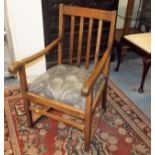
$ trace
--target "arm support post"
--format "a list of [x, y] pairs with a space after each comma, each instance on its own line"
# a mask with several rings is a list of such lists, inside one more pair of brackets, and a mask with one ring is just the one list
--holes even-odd
[[91, 75], [84, 83], [81, 91], [82, 95], [86, 95], [87, 96], [94, 85], [94, 84], [96, 80], [100, 74], [102, 71], [103, 73], [103, 69], [105, 65], [107, 60], [108, 60], [108, 57], [110, 57], [110, 50], [111, 49], [107, 48], [103, 56], [100, 61], [97, 65], [93, 71], [93, 73]]

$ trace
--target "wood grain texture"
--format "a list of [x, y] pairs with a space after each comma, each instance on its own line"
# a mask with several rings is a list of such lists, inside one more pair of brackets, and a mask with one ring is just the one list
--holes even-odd
[[27, 94], [27, 98], [33, 102], [33, 103], [38, 104], [39, 104], [52, 108], [62, 112], [67, 113], [74, 116], [81, 118], [84, 118], [84, 111], [69, 105], [66, 103], [62, 103], [54, 100], [48, 99], [44, 97], [28, 92]]
[[134, 7], [135, 1], [136, 0], [128, 0], [126, 12], [124, 24], [123, 32], [123, 36], [127, 34], [129, 34], [130, 28], [132, 17]]
[[77, 59], [77, 65], [79, 66], [80, 65], [81, 55], [82, 42], [83, 34], [84, 18], [82, 17], [80, 17], [80, 22], [79, 33], [78, 46]]
[[96, 65], [94, 65], [95, 67], [98, 62], [99, 53], [101, 41], [102, 31], [102, 25], [103, 21], [101, 20], [99, 20], [98, 28], [97, 39], [96, 45], [95, 56], [94, 64]]
[[86, 151], [89, 150], [91, 138], [91, 129], [92, 115], [92, 108], [93, 94], [91, 90], [91, 93], [86, 97], [86, 101], [85, 114], [85, 122], [84, 127], [85, 125], [84, 130], [84, 134], [85, 138], [84, 136], [85, 140], [84, 138], [85, 145], [85, 149]]
[[[78, 7], [66, 6], [61, 4], [59, 8], [59, 13], [58, 38], [55, 40], [43, 50], [29, 57], [16, 62], [10, 66], [10, 70], [13, 74], [19, 71], [20, 81], [25, 110], [26, 115], [28, 119], [29, 126], [32, 126], [32, 122], [31, 111], [39, 114], [44, 115], [52, 119], [63, 122], [76, 128], [83, 130], [84, 132], [85, 149], [88, 150], [90, 146], [91, 137], [92, 133], [91, 129], [93, 112], [95, 111], [95, 109], [101, 101], [102, 94], [103, 90], [106, 93], [109, 72], [110, 58], [111, 50], [113, 42], [115, 25], [116, 13], [115, 11], [107, 11]], [[97, 38], [95, 54], [95, 68], [87, 79], [85, 79], [81, 89], [81, 94], [85, 99], [85, 108], [84, 110], [76, 108], [74, 106], [44, 97], [35, 94], [28, 91], [27, 80], [25, 69], [25, 65], [46, 54], [58, 45], [58, 64], [61, 64], [62, 62], [63, 43], [64, 19], [64, 15], [71, 16], [71, 29], [69, 34], [70, 38], [69, 48], [70, 46], [69, 55], [69, 64], [73, 64], [73, 57], [74, 35], [75, 17], [78, 16], [80, 17], [80, 23], [78, 36], [79, 36], [78, 40], [77, 61], [77, 65], [79, 66], [81, 62], [81, 57], [83, 36], [84, 20], [85, 18], [89, 18], [88, 35], [87, 39], [86, 52], [86, 60], [85, 65], [88, 69], [90, 61], [89, 60], [91, 56], [90, 51], [91, 40], [92, 36], [93, 22], [94, 19], [99, 21], [99, 24], [97, 32]], [[57, 111], [82, 119], [84, 123], [82, 124], [67, 120], [62, 117], [44, 110], [30, 107], [30, 102], [46, 106], [47, 108], [51, 108]], [[104, 53], [100, 60], [98, 60], [98, 55], [100, 51], [100, 43], [102, 34], [103, 20], [110, 22], [110, 28], [109, 35], [107, 43], [107, 47], [103, 53]], [[93, 97], [93, 89], [96, 82], [99, 76], [104, 73], [105, 74], [103, 80], [101, 80], [100, 86], [97, 92], [96, 91], [96, 96]]]
[[77, 128], [81, 130], [85, 129], [84, 128], [84, 125], [83, 124], [79, 124], [73, 121], [62, 118], [64, 117], [58, 116], [56, 115], [51, 113], [44, 110], [39, 109], [31, 107], [30, 106], [30, 110], [33, 112], [37, 113], [37, 114], [45, 116], [57, 121], [62, 122], [66, 124], [75, 128]]
[[16, 72], [20, 70], [19, 69], [25, 65], [34, 61], [37, 59], [38, 59], [43, 56], [47, 54], [48, 52], [52, 52], [52, 48], [53, 50], [58, 44], [61, 40], [61, 38], [58, 38], [56, 39], [52, 42], [46, 47], [42, 50], [30, 56], [20, 60], [21, 61], [17, 61], [11, 64], [10, 63], [9, 70], [12, 74], [18, 73]]
[[22, 96], [24, 104], [24, 108], [28, 123], [28, 126], [31, 127], [32, 127], [33, 123], [32, 125], [32, 114], [29, 109], [30, 101], [26, 96], [26, 92], [28, 91], [27, 81], [25, 67], [24, 65], [23, 67], [21, 67], [19, 71], [20, 81]]
[[75, 22], [75, 16], [71, 16], [71, 26], [70, 37], [70, 41], [69, 54], [69, 64], [72, 64], [73, 62], [73, 50], [74, 40], [74, 36]]
[[88, 33], [87, 42], [86, 55], [86, 60], [85, 65], [86, 69], [90, 67], [89, 66], [90, 52], [91, 44], [92, 34], [93, 20], [91, 17], [89, 20], [89, 24]]
[[[63, 4], [60, 4], [59, 7], [59, 21], [58, 30], [58, 34], [59, 38], [63, 38]], [[63, 41], [59, 42], [58, 47], [58, 64], [61, 64], [62, 62], [62, 42]]]
[[107, 21], [111, 21], [112, 16], [111, 15], [111, 11], [95, 9], [91, 9], [91, 11], [89, 8], [79, 7], [73, 6], [69, 6], [65, 5], [64, 8], [63, 13], [66, 15], [70, 15], [84, 17], [98, 19], [106, 20]]

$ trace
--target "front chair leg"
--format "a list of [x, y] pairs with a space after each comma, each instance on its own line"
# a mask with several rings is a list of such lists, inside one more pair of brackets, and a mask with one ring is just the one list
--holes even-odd
[[[88, 126], [90, 127], [86, 126], [85, 127], [85, 128], [84, 131], [85, 129], [84, 134], [84, 148], [86, 152], [89, 151], [91, 139], [91, 130], [90, 132], [91, 125]], [[85, 124], [92, 124], [86, 120]]]
[[30, 102], [27, 98], [26, 96], [28, 95], [26, 94], [28, 86], [27, 85], [27, 81], [25, 69], [25, 66], [22, 66], [19, 71], [20, 81], [22, 93], [22, 96], [24, 104], [24, 108], [27, 119], [28, 125], [30, 127], [32, 127], [32, 113], [29, 108], [30, 104]]
[[31, 128], [33, 127], [32, 114], [32, 113], [29, 109], [30, 104], [29, 99], [28, 101], [25, 97], [24, 102], [24, 108], [27, 119], [28, 126]]
[[93, 96], [91, 92], [86, 98], [85, 114], [85, 124], [84, 133], [84, 137], [85, 151], [89, 151], [91, 139], [91, 131], [92, 117], [92, 98]]

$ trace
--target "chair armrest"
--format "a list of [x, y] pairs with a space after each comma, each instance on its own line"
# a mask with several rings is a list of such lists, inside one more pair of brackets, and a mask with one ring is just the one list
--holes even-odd
[[15, 62], [11, 64], [10, 64], [8, 69], [10, 73], [15, 74], [16, 74], [19, 69], [23, 66], [24, 66], [23, 62], [21, 61], [17, 61]]
[[52, 42], [46, 47], [42, 50], [35, 54], [25, 58], [19, 61], [17, 61], [13, 63], [9, 66], [9, 72], [11, 72], [13, 74], [17, 73], [17, 72], [21, 66], [22, 67], [24, 65], [25, 65], [37, 59], [46, 54], [51, 50], [57, 45], [58, 45], [58, 44], [61, 40], [61, 38], [58, 38], [56, 39]]
[[94, 84], [96, 80], [99, 76], [101, 72], [102, 72], [107, 60], [110, 55], [110, 48], [107, 48], [104, 55], [103, 56], [95, 68], [92, 73], [87, 80], [86, 79], [82, 87], [81, 91], [82, 95], [86, 95], [87, 96], [94, 85]]

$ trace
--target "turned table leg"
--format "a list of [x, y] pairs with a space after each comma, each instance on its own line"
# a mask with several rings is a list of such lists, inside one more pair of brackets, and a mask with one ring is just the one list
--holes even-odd
[[144, 92], [143, 91], [143, 88], [146, 77], [147, 74], [151, 64], [151, 60], [146, 58], [143, 58], [143, 69], [142, 78], [139, 90], [137, 91], [140, 93]]

